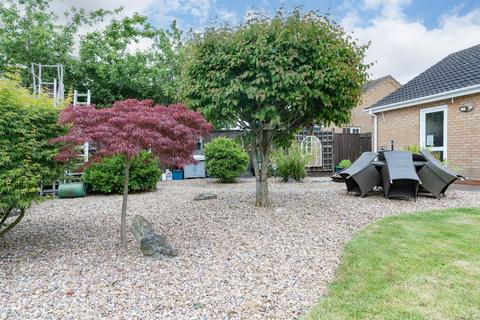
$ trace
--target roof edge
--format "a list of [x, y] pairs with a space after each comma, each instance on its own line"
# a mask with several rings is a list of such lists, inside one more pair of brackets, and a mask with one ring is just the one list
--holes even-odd
[[373, 84], [371, 87], [367, 87], [367, 89], [363, 89], [363, 91], [364, 93], [369, 92], [373, 90], [378, 86], [382, 84], [387, 81], [392, 81], [400, 87], [403, 85], [390, 74], [387, 75], [374, 79], [372, 79], [368, 81], [364, 84], [364, 87], [370, 83], [374, 83]]
[[439, 100], [447, 99], [471, 94], [480, 93], [480, 84], [475, 85], [452, 90], [439, 93], [409, 100], [381, 106], [365, 108], [363, 111], [365, 112], [374, 113], [386, 111], [403, 108], [425, 103], [433, 102]]

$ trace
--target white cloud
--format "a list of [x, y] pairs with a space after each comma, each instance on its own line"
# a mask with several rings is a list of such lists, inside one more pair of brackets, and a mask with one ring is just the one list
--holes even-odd
[[480, 43], [480, 8], [462, 15], [456, 9], [439, 18], [437, 26], [429, 29], [422, 21], [408, 19], [403, 12], [404, 7], [411, 2], [407, 0], [364, 0], [362, 10], [375, 12], [374, 17], [367, 21], [361, 19], [361, 12], [356, 9], [349, 10], [341, 23], [346, 29], [352, 31], [355, 37], [363, 43], [372, 42], [367, 52], [367, 62], [375, 62], [374, 66], [370, 70], [373, 78], [391, 74], [403, 84], [451, 53]]
[[234, 12], [221, 8], [217, 10], [217, 15], [220, 20], [223, 21], [231, 23], [236, 23], [238, 19], [237, 14]]
[[[193, 20], [195, 24], [204, 24], [211, 18], [215, 16], [224, 21], [235, 21], [236, 17], [235, 13], [217, 6], [217, 0], [141, 0], [137, 1], [127, 0], [84, 0], [80, 1], [76, 0], [54, 0], [52, 4], [53, 10], [60, 16], [71, 7], [79, 7], [89, 11], [99, 9], [114, 10], [122, 6], [123, 10], [120, 16], [129, 16], [136, 12], [142, 14], [147, 15], [158, 27], [165, 28], [169, 26], [173, 20], [178, 20], [180, 25], [191, 26]], [[182, 21], [181, 15], [192, 17], [190, 21]]]
[[182, 5], [181, 9], [184, 13], [192, 15], [193, 17], [200, 18], [201, 21], [204, 21], [208, 19], [210, 12], [211, 11], [213, 6], [214, 6], [215, 0], [186, 0]]
[[[51, 9], [62, 19], [63, 13], [71, 7], [83, 8], [87, 11], [92, 11], [97, 9], [114, 10], [120, 8], [124, 9], [114, 17], [119, 18], [132, 15], [136, 13], [147, 15], [152, 23], [157, 27], [162, 28], [168, 28], [174, 19], [179, 27], [183, 29], [187, 29], [191, 27], [203, 26], [214, 16], [222, 22], [236, 23], [237, 18], [235, 13], [216, 6], [216, 0], [142, 0], [138, 1], [126, 0], [83, 0], [80, 2], [76, 0], [54, 0], [51, 5]], [[102, 29], [108, 22], [109, 19], [102, 23], [98, 23], [93, 26], [81, 26], [80, 35], [91, 31]], [[147, 48], [152, 42], [142, 38], [139, 43], [134, 43], [129, 47], [133, 50], [141, 50]]]
[[155, 1], [151, 0], [132, 1], [130, 0], [84, 0], [80, 1], [76, 0], [58, 0], [52, 2], [52, 9], [60, 15], [71, 7], [83, 8], [88, 11], [99, 9], [112, 10], [122, 7], [123, 8], [122, 15], [131, 15], [135, 12], [142, 13]]

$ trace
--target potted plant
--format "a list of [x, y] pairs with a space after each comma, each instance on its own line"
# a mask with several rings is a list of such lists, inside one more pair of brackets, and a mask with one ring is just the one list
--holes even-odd
[[346, 169], [352, 165], [351, 161], [347, 159], [342, 159], [339, 164], [335, 167], [335, 171], [336, 173]]

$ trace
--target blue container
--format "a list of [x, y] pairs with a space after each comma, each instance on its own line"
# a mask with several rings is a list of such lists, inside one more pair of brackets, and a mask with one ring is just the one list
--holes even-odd
[[173, 170], [172, 173], [172, 179], [175, 180], [182, 180], [183, 178], [183, 170]]

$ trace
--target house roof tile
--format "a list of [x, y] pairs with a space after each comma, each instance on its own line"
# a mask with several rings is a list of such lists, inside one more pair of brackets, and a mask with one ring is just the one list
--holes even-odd
[[367, 109], [384, 106], [429, 96], [453, 90], [480, 84], [480, 44], [451, 54], [422, 73], [389, 95], [388, 95]]

